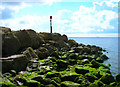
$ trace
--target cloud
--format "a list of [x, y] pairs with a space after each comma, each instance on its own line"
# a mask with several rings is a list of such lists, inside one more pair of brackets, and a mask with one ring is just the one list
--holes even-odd
[[34, 16], [28, 15], [24, 15], [26, 16], [22, 16], [21, 18], [15, 18], [14, 20], [12, 19], [5, 20], [1, 20], [0, 26], [4, 26], [9, 27], [13, 30], [28, 29], [33, 29], [38, 32], [45, 32], [49, 31], [49, 20], [48, 22], [49, 18], [48, 17], [33, 15]]
[[[64, 33], [68, 34], [69, 33], [73, 33], [73, 35], [77, 33], [86, 33], [94, 31], [99, 32], [104, 32], [104, 30], [114, 29], [114, 26], [111, 25], [111, 21], [115, 19], [117, 19], [117, 13], [111, 10], [103, 9], [105, 10], [97, 10], [96, 5], [97, 4], [93, 4], [93, 6], [89, 7], [88, 7], [81, 5], [79, 8], [79, 10], [74, 11], [66, 9], [62, 9], [57, 12], [57, 13], [53, 15], [53, 32], [58, 32], [62, 34]], [[14, 30], [18, 29], [33, 29], [37, 31], [38, 32], [49, 32], [49, 17], [47, 16], [33, 15], [34, 14], [30, 15], [26, 15], [19, 18], [10, 19], [10, 17], [8, 17], [9, 19], [1, 21], [1, 25], [10, 27], [10, 28]], [[8, 7], [9, 11], [11, 8], [11, 12], [8, 12], [8, 14], [12, 13], [12, 14], [29, 5], [25, 3], [21, 4], [20, 8], [19, 5], [15, 5], [15, 2], [14, 5], [17, 8], [13, 8], [13, 5]], [[56, 2], [54, 1], [56, 0], [52, 0], [52, 3]], [[7, 8], [2, 8], [0, 9], [4, 10]], [[47, 2], [47, 1], [43, 3], [50, 3], [49, 2], [49, 1]], [[9, 16], [13, 17], [12, 15]], [[31, 5], [33, 4], [32, 2]], [[48, 4], [50, 5], [52, 4]], [[102, 3], [101, 5], [103, 5]], [[7, 18], [6, 16], [5, 18]]]
[[14, 18], [15, 14], [21, 9], [26, 8], [24, 7], [30, 6], [30, 5], [23, 2], [2, 2], [2, 4], [0, 4], [0, 16], [1, 14], [0, 18], [3, 20], [10, 19], [10, 18]]
[[4, 5], [9, 6], [15, 6], [23, 4], [20, 2], [2, 2], [1, 1], [2, 5], [6, 6]]
[[119, 0], [107, 0], [109, 1], [105, 0], [106, 1], [96, 2], [98, 1], [94, 2], [93, 1], [94, 5], [104, 6], [105, 3], [108, 7], [113, 7], [111, 8], [116, 7], [118, 7], [118, 4]]
[[13, 18], [15, 13], [17, 13], [20, 9], [24, 9], [23, 8], [32, 6], [33, 4], [46, 5], [51, 5], [55, 2], [60, 1], [62, 0], [39, 0], [36, 2], [33, 1], [29, 2], [31, 1], [26, 2], [28, 1], [24, 1], [12, 2], [13, 1], [10, 2], [2, 1], [0, 5], [0, 16], [1, 14], [0, 18], [3, 20], [6, 19]]
[[15, 11], [11, 9], [7, 8], [6, 8], [2, 10], [1, 13], [1, 19], [4, 19], [2, 20], [6, 19], [13, 18], [14, 13]]
[[72, 20], [70, 18], [72, 15], [72, 11], [65, 9], [61, 9], [63, 10], [60, 10], [56, 13], [58, 14], [53, 15], [53, 26], [56, 32], [61, 32], [61, 33], [69, 31], [70, 28], [69, 24], [70, 24]]
[[99, 28], [103, 31], [105, 29], [113, 29], [114, 27], [115, 26], [111, 26], [110, 22], [114, 19], [118, 17], [117, 16], [118, 14], [116, 12], [108, 10], [97, 11], [97, 9], [93, 7], [89, 8], [90, 7], [80, 6], [79, 10], [75, 12], [73, 12], [73, 14], [71, 18], [72, 19], [72, 23], [70, 24], [71, 28], [71, 31], [69, 32], [86, 32], [93, 31], [97, 31], [96, 27], [97, 28]]

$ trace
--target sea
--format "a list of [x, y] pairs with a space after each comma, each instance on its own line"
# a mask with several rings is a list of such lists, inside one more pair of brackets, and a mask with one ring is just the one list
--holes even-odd
[[80, 44], [81, 43], [86, 45], [90, 44], [88, 45], [94, 45], [102, 47], [104, 49], [106, 49], [106, 52], [103, 53], [109, 57], [109, 59], [105, 61], [104, 62], [105, 65], [111, 64], [110, 69], [113, 76], [114, 76], [119, 73], [120, 73], [118, 67], [120, 65], [118, 59], [118, 54], [120, 54], [119, 50], [118, 52], [118, 46], [119, 48], [118, 43], [120, 40], [118, 41], [119, 38], [117, 37], [70, 37], [67, 39], [72, 39], [79, 43]]

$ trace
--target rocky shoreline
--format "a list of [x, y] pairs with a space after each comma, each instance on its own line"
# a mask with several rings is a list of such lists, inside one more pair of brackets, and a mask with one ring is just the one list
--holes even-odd
[[110, 65], [106, 66], [106, 65], [102, 63], [109, 58], [108, 57], [102, 53], [106, 51], [100, 47], [94, 45], [90, 45], [78, 44], [76, 41], [72, 40], [68, 40], [68, 38], [66, 35], [62, 35], [58, 33], [47, 33], [43, 32], [37, 33], [33, 30], [30, 29], [28, 30], [11, 31], [11, 29], [6, 27], [0, 27], [2, 36], [2, 58], [0, 58], [0, 62], [2, 63], [2, 69], [1, 74], [2, 80], [0, 83], [2, 87], [17, 87], [15, 86], [22, 87], [120, 87], [120, 74], [117, 74], [114, 78], [110, 71]]

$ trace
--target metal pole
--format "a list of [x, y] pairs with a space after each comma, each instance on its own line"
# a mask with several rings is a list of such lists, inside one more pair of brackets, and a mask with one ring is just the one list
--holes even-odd
[[52, 33], [52, 16], [50, 16], [50, 33]]

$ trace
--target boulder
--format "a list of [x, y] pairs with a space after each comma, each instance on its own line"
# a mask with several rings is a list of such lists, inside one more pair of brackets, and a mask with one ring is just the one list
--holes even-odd
[[63, 36], [62, 34], [62, 40], [66, 42], [68, 41], [68, 37], [64, 34]]
[[120, 82], [120, 73], [115, 76], [117, 82]]
[[19, 49], [20, 47], [20, 43], [18, 39], [13, 33], [9, 32], [1, 35], [3, 36], [2, 43], [2, 56], [5, 57], [9, 56], [16, 53]]
[[49, 84], [44, 87], [56, 87], [56, 86], [52, 84]]
[[27, 82], [25, 85], [25, 86], [30, 87], [39, 87], [40, 86], [40, 82], [32, 80], [28, 81]]
[[93, 59], [91, 62], [93, 68], [97, 68], [101, 66], [100, 65], [97, 61]]
[[11, 82], [0, 82], [0, 86], [3, 87], [17, 87]]
[[67, 61], [60, 59], [58, 59], [56, 63], [57, 63], [58, 67], [61, 67], [62, 68], [67, 66], [68, 65]]
[[77, 46], [79, 47], [74, 47], [70, 48], [75, 51], [74, 52], [78, 53], [83, 52], [83, 47], [81, 46]]
[[38, 48], [40, 45], [45, 43], [44, 39], [37, 34], [34, 30], [26, 30], [26, 31], [29, 35], [31, 39], [31, 44], [32, 48]]
[[25, 54], [30, 61], [32, 58], [38, 58], [38, 57], [34, 50], [30, 47], [29, 47], [23, 52], [24, 56]]
[[80, 87], [80, 84], [72, 82], [73, 81], [65, 81], [61, 83], [61, 87]]
[[49, 42], [46, 44], [42, 44], [42, 47], [45, 47], [49, 52], [49, 54], [52, 54], [53, 52], [58, 50], [57, 46], [53, 43], [56, 41], [50, 41], [50, 44]]
[[34, 77], [31, 79], [39, 82], [40, 82], [40, 83], [45, 85], [50, 84], [52, 83], [50, 82], [52, 82], [50, 78], [44, 78], [41, 76], [36, 76], [38, 77]]
[[27, 79], [18, 75], [14, 78], [14, 83], [15, 81], [17, 85], [19, 85], [26, 84], [27, 80]]
[[49, 53], [48, 49], [44, 47], [40, 47], [40, 48], [36, 50], [36, 53], [40, 59], [42, 59], [46, 58], [49, 54]]
[[80, 76], [80, 75], [74, 72], [75, 73], [71, 72], [69, 73], [68, 73], [64, 75], [61, 76], [61, 81], [71, 81], [75, 82], [76, 78]]
[[57, 33], [52, 33], [51, 36], [52, 40], [56, 41], [61, 40], [62, 40], [62, 38], [61, 34]]
[[51, 40], [51, 33], [43, 32], [38, 34], [38, 35], [40, 35], [38, 36], [44, 38], [45, 42], [47, 40]]
[[88, 64], [89, 62], [89, 60], [88, 59], [84, 59], [80, 62], [82, 62], [82, 64]]
[[104, 83], [109, 85], [111, 83], [115, 81], [113, 76], [110, 74], [106, 74], [104, 75], [100, 78], [100, 82], [101, 81]]
[[60, 74], [58, 72], [52, 71], [51, 72], [47, 72], [46, 77], [46, 78], [59, 77], [60, 77]]
[[43, 38], [44, 38], [45, 42], [47, 40], [59, 40], [59, 36], [60, 37], [62, 36], [58, 33], [53, 33], [41, 32], [43, 33], [39, 33], [39, 36]]
[[111, 85], [109, 86], [113, 87], [117, 87], [117, 83], [115, 82], [113, 82], [109, 84]]
[[[87, 87], [105, 87], [105, 84], [102, 82], [98, 80], [96, 80]], [[110, 86], [109, 86], [107, 87], [112, 87]]]
[[85, 75], [85, 78], [89, 80], [89, 82], [93, 83], [95, 79], [96, 81], [97, 77], [94, 75], [92, 75], [88, 73]]
[[103, 54], [99, 57], [101, 57], [101, 59], [105, 60], [110, 59], [105, 55]]
[[97, 57], [96, 60], [97, 62], [102, 63], [104, 62], [104, 59], [100, 57]]
[[30, 36], [26, 30], [19, 30], [21, 31], [17, 31], [13, 32], [14, 34], [18, 39], [20, 43], [20, 49], [23, 49], [28, 47], [31, 46], [31, 41], [32, 43]]
[[39, 82], [42, 82], [43, 81], [43, 77], [41, 76], [36, 76], [38, 77], [34, 77], [31, 79]]
[[69, 60], [69, 65], [73, 65], [77, 64], [77, 61], [74, 59], [69, 59], [68, 62]]
[[76, 53], [72, 53], [67, 57], [70, 59], [78, 59], [78, 54]]
[[58, 59], [56, 63], [57, 64], [57, 68], [58, 72], [60, 70], [65, 70], [67, 68], [68, 64], [68, 62], [64, 60]]
[[14, 70], [18, 72], [19, 71], [26, 70], [27, 65], [29, 61], [26, 55], [20, 54], [22, 55], [16, 55], [6, 58], [2, 58], [1, 57], [0, 62], [2, 62], [2, 72], [4, 73], [5, 72], [9, 72], [10, 70]]
[[91, 53], [91, 49], [89, 47], [85, 46], [84, 48], [84, 52], [90, 54]]
[[89, 72], [89, 70], [83, 67], [75, 67], [75, 72], [79, 74], [85, 74]]
[[71, 47], [78, 46], [78, 43], [74, 40], [68, 40], [68, 42]]
[[11, 32], [11, 29], [7, 27], [1, 27], [0, 25], [0, 31], [1, 29], [3, 33], [6, 33]]
[[62, 82], [61, 81], [60, 77], [52, 77], [51, 80], [53, 80], [58, 83]]
[[45, 43], [50, 44], [48, 45], [53, 46], [59, 49], [59, 50], [64, 49], [65, 50], [69, 50], [70, 47], [68, 43], [67, 43], [61, 39], [56, 40], [58, 41], [54, 40], [56, 41], [52, 40], [50, 40]]

